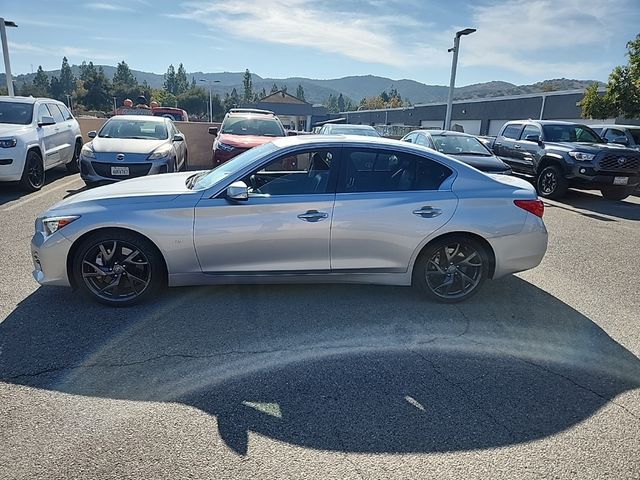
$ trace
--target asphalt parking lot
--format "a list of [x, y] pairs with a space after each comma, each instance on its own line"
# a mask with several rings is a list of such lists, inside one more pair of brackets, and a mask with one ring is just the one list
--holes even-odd
[[0, 189], [0, 278], [0, 478], [478, 478], [594, 478], [636, 479], [640, 477], [640, 196], [621, 202], [604, 201], [598, 194], [573, 191], [561, 202], [548, 202], [545, 218], [550, 234], [549, 251], [540, 268], [488, 283], [472, 301], [454, 306], [429, 303], [407, 288], [333, 285], [244, 286], [172, 289], [154, 304], [115, 310], [83, 301], [67, 288], [40, 288], [32, 278], [28, 245], [36, 215], [58, 200], [83, 188], [81, 179], [53, 171], [43, 191], [25, 196], [11, 186]]

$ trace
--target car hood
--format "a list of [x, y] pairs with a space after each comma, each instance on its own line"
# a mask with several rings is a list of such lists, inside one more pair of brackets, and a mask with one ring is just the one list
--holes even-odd
[[90, 144], [94, 152], [99, 153], [111, 152], [122, 153], [149, 154], [157, 148], [167, 142], [167, 140], [148, 139], [126, 139], [108, 138], [96, 137]]
[[496, 157], [494, 156], [470, 155], [448, 155], [460, 161], [470, 165], [484, 172], [496, 172], [509, 170], [509, 166]]
[[583, 152], [596, 154], [602, 151], [613, 151], [616, 153], [624, 153], [624, 151], [632, 151], [632, 150], [624, 146], [607, 143], [568, 142], [549, 142], [545, 141], [544, 144], [546, 148], [552, 147], [558, 149], [567, 151], [578, 150]]
[[195, 192], [186, 187], [186, 180], [196, 172], [180, 172], [169, 174], [161, 174], [134, 178], [80, 192], [63, 200], [55, 205], [51, 210], [99, 201], [107, 201], [111, 204], [128, 203], [135, 201], [141, 201], [158, 202], [169, 201], [181, 194]]
[[281, 137], [264, 136], [244, 135], [221, 134], [218, 138], [219, 142], [236, 147], [241, 148], [252, 148], [274, 140]]
[[17, 135], [21, 134], [31, 128], [31, 125], [7, 124], [0, 124], [0, 136], [6, 136]]

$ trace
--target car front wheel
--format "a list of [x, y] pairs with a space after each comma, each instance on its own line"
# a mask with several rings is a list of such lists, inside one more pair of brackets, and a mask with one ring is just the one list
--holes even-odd
[[45, 172], [43, 160], [40, 154], [34, 150], [30, 150], [27, 154], [22, 176], [20, 180], [20, 185], [23, 190], [33, 192], [41, 189], [45, 182]]
[[96, 301], [112, 306], [130, 306], [149, 298], [158, 292], [166, 282], [164, 264], [158, 251], [150, 241], [134, 233], [112, 230], [107, 230], [91, 236], [82, 242], [74, 256], [72, 265], [75, 283], [85, 295]]
[[436, 301], [447, 303], [456, 303], [467, 299], [476, 293], [489, 274], [489, 257], [485, 248], [477, 241], [471, 238], [463, 236], [452, 236], [436, 240], [425, 249], [417, 260], [414, 270], [414, 286]]
[[548, 165], [539, 173], [536, 179], [536, 188], [540, 196], [545, 198], [556, 199], [564, 196], [568, 188], [568, 182], [564, 177], [559, 167], [555, 165]]

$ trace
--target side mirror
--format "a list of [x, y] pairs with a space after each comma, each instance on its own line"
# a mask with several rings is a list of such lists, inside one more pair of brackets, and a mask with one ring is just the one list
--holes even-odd
[[93, 131], [89, 131], [87, 135], [88, 137], [93, 139], [94, 138], [97, 136], [97, 132], [95, 130]]
[[296, 131], [292, 130], [287, 130], [286, 135], [289, 136], [296, 136], [299, 134]]
[[185, 141], [185, 138], [183, 134], [179, 133], [178, 134], [174, 134], [173, 139], [174, 142], [181, 142]]
[[38, 126], [42, 127], [43, 126], [53, 125], [56, 123], [53, 117], [49, 116], [43, 116], [39, 122], [38, 121]]
[[208, 132], [210, 135], [217, 136], [218, 132], [218, 127], [209, 127], [208, 130]]
[[527, 135], [524, 140], [527, 141], [538, 143], [542, 142], [539, 135], [531, 134], [533, 135]]
[[240, 181], [236, 181], [231, 184], [227, 187], [226, 193], [226, 197], [229, 199], [239, 201], [244, 201], [248, 200], [248, 187], [244, 182]]

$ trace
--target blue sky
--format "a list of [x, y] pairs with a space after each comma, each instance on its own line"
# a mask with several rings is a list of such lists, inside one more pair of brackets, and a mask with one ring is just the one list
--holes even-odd
[[408, 78], [430, 84], [448, 84], [451, 56], [447, 51], [457, 30], [467, 27], [478, 28], [476, 33], [462, 39], [457, 85], [499, 80], [520, 84], [561, 77], [605, 80], [614, 65], [625, 63], [625, 43], [640, 32], [640, 0], [619, 0], [599, 2], [583, 0], [486, 0], [468, 1], [448, 0], [238, 0], [202, 1], [126, 0], [80, 1], [0, 0], [0, 11], [5, 18], [16, 22], [20, 27], [8, 29], [12, 67], [15, 74], [27, 73], [41, 65], [46, 69], [58, 69], [63, 55], [73, 64], [91, 60], [95, 63], [115, 65], [121, 59], [137, 70], [165, 73], [168, 64], [184, 63], [188, 72], [251, 71], [265, 77], [287, 77], [334, 78], [352, 75], [373, 74], [397, 79]]

